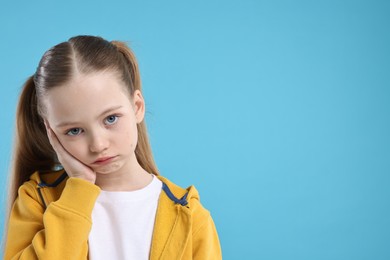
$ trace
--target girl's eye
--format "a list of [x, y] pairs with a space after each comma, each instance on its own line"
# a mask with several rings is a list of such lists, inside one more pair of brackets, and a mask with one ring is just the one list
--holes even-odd
[[72, 128], [74, 129], [70, 129], [66, 134], [71, 136], [75, 136], [80, 134], [82, 130], [80, 129], [82, 128]]
[[119, 117], [115, 115], [111, 115], [105, 118], [105, 124], [107, 125], [111, 125], [117, 122], [118, 118]]

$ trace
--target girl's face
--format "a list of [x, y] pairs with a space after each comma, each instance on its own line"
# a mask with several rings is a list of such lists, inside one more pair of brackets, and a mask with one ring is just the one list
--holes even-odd
[[125, 173], [131, 171], [137, 163], [134, 151], [137, 144], [137, 124], [144, 119], [144, 101], [140, 91], [136, 91], [131, 99], [123, 84], [113, 73], [102, 72], [85, 75], [80, 74], [74, 77], [68, 84], [50, 89], [43, 101], [46, 109], [46, 120], [49, 125], [66, 151], [85, 165], [93, 169], [96, 173], [105, 174], [116, 172]]

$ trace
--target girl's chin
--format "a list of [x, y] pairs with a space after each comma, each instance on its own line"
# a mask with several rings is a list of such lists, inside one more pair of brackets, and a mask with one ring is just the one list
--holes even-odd
[[93, 169], [96, 173], [97, 174], [105, 175], [114, 173], [119, 170], [120, 166], [119, 163], [113, 163], [111, 164], [99, 167], [96, 167]]

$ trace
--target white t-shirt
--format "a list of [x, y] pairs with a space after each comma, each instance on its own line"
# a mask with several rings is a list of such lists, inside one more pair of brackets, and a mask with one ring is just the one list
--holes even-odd
[[98, 197], [92, 213], [92, 229], [89, 236], [89, 259], [96, 260], [105, 259], [124, 259], [128, 260], [133, 259], [140, 260], [149, 258], [152, 236], [159, 196], [162, 189], [162, 182], [157, 178], [153, 176], [152, 182], [142, 189], [129, 192], [116, 192], [102, 191]]

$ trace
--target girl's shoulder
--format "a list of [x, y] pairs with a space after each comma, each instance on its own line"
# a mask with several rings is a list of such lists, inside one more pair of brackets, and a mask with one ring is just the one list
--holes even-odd
[[185, 208], [186, 208], [190, 211], [192, 215], [196, 215], [199, 218], [208, 218], [210, 215], [209, 211], [201, 205], [200, 196], [198, 191], [193, 184], [186, 188], [181, 187], [171, 181], [165, 177], [159, 175], [158, 178], [162, 181], [163, 185], [163, 190], [164, 196], [168, 198], [171, 202], [171, 203], [176, 205], [180, 205]]
[[69, 177], [63, 169], [62, 170], [56, 171], [48, 171], [44, 172], [38, 171], [34, 172], [30, 177], [29, 183], [30, 182], [31, 182], [41, 187], [56, 187], [66, 180]]
[[25, 182], [19, 187], [18, 193], [18, 197], [27, 196], [36, 201], [44, 207], [45, 207], [51, 202], [57, 200], [60, 196], [65, 185], [66, 180], [68, 176], [64, 170], [59, 171], [45, 172], [36, 171], [30, 176], [29, 180]]

